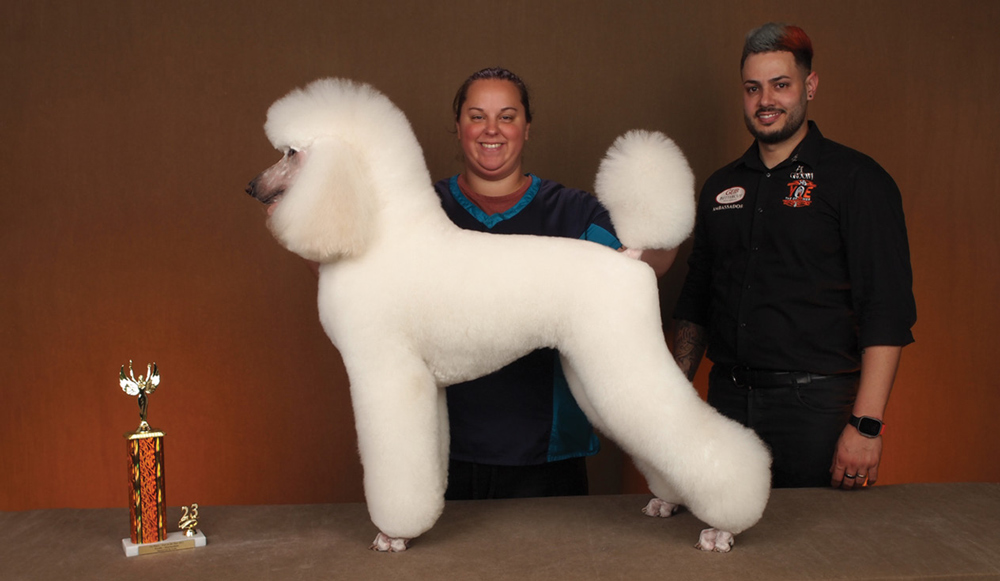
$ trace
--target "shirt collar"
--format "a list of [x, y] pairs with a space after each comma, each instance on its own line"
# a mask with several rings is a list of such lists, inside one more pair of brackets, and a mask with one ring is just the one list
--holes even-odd
[[[821, 144], [823, 136], [814, 121], [809, 120], [807, 134], [794, 150], [789, 158], [776, 165], [775, 169], [790, 163], [800, 163], [810, 167], [815, 167], [820, 155]], [[748, 149], [738, 161], [738, 165], [744, 165], [752, 169], [760, 171], [768, 171], [760, 159], [758, 142], [755, 140]]]

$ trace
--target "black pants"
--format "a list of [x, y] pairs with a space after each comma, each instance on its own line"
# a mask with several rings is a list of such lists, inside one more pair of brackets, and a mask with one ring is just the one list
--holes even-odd
[[588, 484], [585, 458], [581, 457], [531, 466], [502, 466], [450, 460], [449, 465], [448, 485], [445, 496], [446, 500], [461, 500], [588, 495]]
[[752, 386], [737, 386], [732, 377], [730, 366], [715, 365], [710, 372], [708, 402], [723, 414], [755, 430], [770, 449], [773, 457], [772, 470], [772, 487], [777, 488], [830, 486], [831, 480], [830, 467], [840, 435], [849, 421], [856, 396], [859, 376], [855, 374], [829, 377], [801, 385], [756, 387]]

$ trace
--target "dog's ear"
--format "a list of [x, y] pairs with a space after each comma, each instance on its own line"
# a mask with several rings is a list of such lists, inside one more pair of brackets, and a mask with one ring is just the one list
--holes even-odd
[[373, 234], [377, 204], [368, 167], [362, 154], [348, 143], [336, 138], [324, 138], [316, 141], [308, 148], [306, 162], [293, 183], [286, 191], [270, 222], [271, 231], [289, 250], [309, 260], [327, 262], [343, 257], [355, 256], [363, 252]]

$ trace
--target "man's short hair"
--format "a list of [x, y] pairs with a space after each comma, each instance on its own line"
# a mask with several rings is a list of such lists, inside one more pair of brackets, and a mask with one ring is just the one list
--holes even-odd
[[797, 26], [771, 22], [752, 30], [747, 34], [740, 64], [741, 71], [747, 58], [752, 54], [780, 51], [789, 52], [793, 54], [795, 62], [807, 72], [811, 72], [811, 66], [813, 55], [812, 43], [805, 31]]

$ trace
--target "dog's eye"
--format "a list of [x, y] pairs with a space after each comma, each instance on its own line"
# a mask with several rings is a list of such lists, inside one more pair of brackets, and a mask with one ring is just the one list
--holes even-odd
[[293, 157], [298, 153], [297, 150], [291, 148], [287, 150], [286, 155], [289, 159]]

